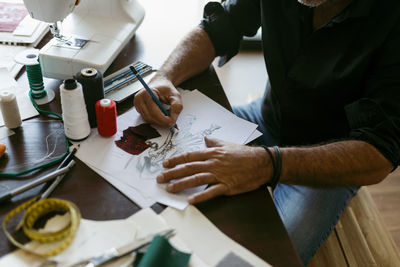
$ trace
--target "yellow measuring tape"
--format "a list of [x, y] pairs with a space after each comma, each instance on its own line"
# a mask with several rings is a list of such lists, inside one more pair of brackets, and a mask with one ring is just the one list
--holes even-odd
[[[80, 211], [75, 204], [69, 201], [52, 198], [44, 199], [38, 201], [39, 197], [36, 197], [20, 205], [7, 214], [2, 225], [4, 231], [9, 240], [16, 246], [24, 250], [40, 256], [48, 257], [56, 255], [65, 250], [72, 242], [78, 229], [81, 217]], [[20, 223], [26, 236], [33, 240], [43, 243], [48, 243], [60, 241], [55, 247], [45, 252], [37, 252], [28, 248], [16, 240], [7, 230], [6, 226], [10, 219], [26, 209], [26, 211]], [[57, 210], [62, 210], [68, 212], [70, 215], [70, 223], [60, 230], [55, 232], [40, 232], [33, 228], [34, 225], [37, 220], [44, 215]]]

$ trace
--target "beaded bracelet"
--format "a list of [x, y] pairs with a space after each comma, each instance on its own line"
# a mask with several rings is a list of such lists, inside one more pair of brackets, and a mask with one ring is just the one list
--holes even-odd
[[275, 158], [269, 148], [266, 146], [262, 146], [267, 152], [269, 155], [270, 156], [273, 167], [273, 174], [271, 180], [271, 181], [267, 184], [273, 188], [271, 189], [275, 189], [279, 181], [281, 175], [282, 163], [282, 159], [281, 152], [278, 146], [273, 146], [273, 147], [275, 154]]

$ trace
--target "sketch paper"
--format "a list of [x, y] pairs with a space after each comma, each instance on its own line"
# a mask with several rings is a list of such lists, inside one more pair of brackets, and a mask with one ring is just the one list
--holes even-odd
[[156, 201], [143, 191], [130, 186], [123, 182], [117, 177], [111, 174], [105, 172], [85, 162], [85, 164], [86, 164], [106, 180], [115, 187], [122, 193], [130, 199], [136, 204], [142, 208], [147, 208], [152, 206]]
[[260, 131], [256, 130], [249, 136], [250, 137], [246, 140], [245, 144], [246, 142], [246, 144], [252, 141], [261, 136], [262, 136], [262, 133]]
[[[18, 105], [22, 121], [23, 120], [36, 116], [39, 114], [32, 104], [30, 99], [28, 95], [29, 90], [25, 90], [18, 85], [18, 84], [7, 69], [0, 67], [0, 91], [8, 90], [12, 92], [16, 95]], [[0, 113], [0, 126], [4, 125], [3, 115]]]
[[94, 128], [88, 139], [82, 142], [80, 148], [77, 153], [77, 157], [87, 164], [115, 178], [129, 186], [143, 192], [158, 202], [181, 209], [187, 207], [187, 196], [205, 188], [203, 187], [195, 188], [179, 194], [171, 194], [165, 191], [165, 185], [161, 185], [156, 182], [156, 176], [163, 170], [162, 162], [169, 157], [191, 151], [205, 149], [204, 137], [208, 136], [243, 145], [254, 132], [257, 125], [239, 118], [196, 90], [182, 94], [183, 109], [178, 119], [177, 124], [180, 129], [179, 131], [153, 126], [161, 136], [147, 141], [150, 147], [139, 155], [132, 155], [116, 147], [115, 141], [120, 139], [125, 129], [144, 123], [140, 115], [134, 108], [118, 117], [117, 121], [118, 133], [110, 138], [101, 137]]
[[151, 146], [146, 141], [149, 139], [160, 137], [160, 135], [149, 123], [145, 123], [138, 126], [130, 127], [124, 130], [120, 140], [115, 141], [115, 144], [121, 149], [130, 154], [134, 155], [138, 155]]

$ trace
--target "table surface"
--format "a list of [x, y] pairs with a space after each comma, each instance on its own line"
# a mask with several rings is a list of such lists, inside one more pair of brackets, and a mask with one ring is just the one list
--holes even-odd
[[[266, 188], [263, 187], [255, 191], [237, 196], [221, 197], [196, 205], [217, 227], [230, 237], [269, 263], [275, 266], [301, 266], [299, 258], [289, 238]], [[140, 60], [155, 67], [159, 67], [183, 35], [198, 23], [204, 2], [200, 0], [196, 1], [176, 0], [165, 1], [161, 0], [147, 0], [142, 2], [146, 10], [146, 17], [135, 36], [124, 48], [107, 71], [106, 75], [115, 71], [135, 61]], [[51, 196], [73, 201], [79, 207], [84, 218], [96, 220], [108, 220], [125, 218], [141, 209], [78, 159], [77, 164], [66, 176]], [[0, 163], [0, 171], [8, 170], [15, 171], [9, 167], [25, 168], [27, 162], [32, 162], [47, 153], [50, 145], [54, 157], [65, 152], [65, 142], [63, 138], [62, 124], [51, 119], [42, 117], [24, 121], [14, 136], [0, 140], [8, 145], [7, 153]], [[198, 89], [223, 106], [231, 108], [214, 70], [211, 66], [210, 69], [182, 84], [182, 88], [189, 89]], [[2, 221], [7, 213], [18, 205], [38, 194], [43, 189], [41, 185], [18, 196], [14, 197], [11, 201], [0, 204], [0, 220]], [[0, 183], [0, 192], [12, 189], [54, 169], [54, 167], [45, 169], [17, 179], [1, 178]], [[58, 80], [45, 79], [46, 87], [55, 90], [57, 98], [51, 103], [40, 107], [45, 110], [50, 110], [60, 113], [58, 86], [62, 83]], [[3, 232], [0, 232], [0, 256], [12, 251], [14, 247], [8, 242]], [[133, 101], [132, 97], [118, 105], [118, 112], [122, 113], [131, 107]], [[18, 80], [20, 86], [27, 86], [27, 78], [24, 72]], [[157, 211], [161, 211], [164, 207], [156, 203], [152, 208]], [[16, 226], [17, 218], [9, 223]], [[46, 138], [50, 141], [44, 142]]]

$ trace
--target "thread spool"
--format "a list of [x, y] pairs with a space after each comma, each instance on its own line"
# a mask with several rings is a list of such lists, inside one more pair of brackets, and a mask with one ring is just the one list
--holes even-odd
[[103, 77], [102, 73], [98, 70], [94, 68], [85, 68], [76, 74], [76, 78], [78, 82], [82, 84], [84, 99], [85, 99], [86, 107], [88, 113], [89, 121], [91, 128], [96, 127], [97, 123], [95, 106], [97, 101], [104, 98], [104, 88]]
[[15, 94], [9, 91], [3, 91], [1, 92], [0, 93], [0, 106], [4, 122], [6, 127], [11, 129], [19, 127], [22, 123], [20, 113]]
[[82, 87], [80, 83], [73, 79], [67, 79], [60, 86], [60, 96], [61, 100], [62, 114], [64, 122], [64, 127], [65, 135], [71, 140], [76, 141], [80, 141], [88, 137], [90, 133], [90, 127], [88, 118], [88, 114], [86, 110], [83, 94]]
[[116, 104], [113, 100], [107, 99], [102, 99], [97, 102], [95, 106], [96, 110], [97, 120], [98, 131], [101, 136], [105, 137], [109, 137], [114, 135], [117, 131], [117, 119]]
[[55, 95], [54, 91], [49, 89], [45, 89], [42, 72], [39, 59], [39, 49], [29, 49], [21, 52], [16, 55], [15, 60], [17, 63], [25, 65], [29, 84], [30, 88], [30, 92], [33, 98], [38, 105], [46, 104], [50, 102], [54, 99]]

